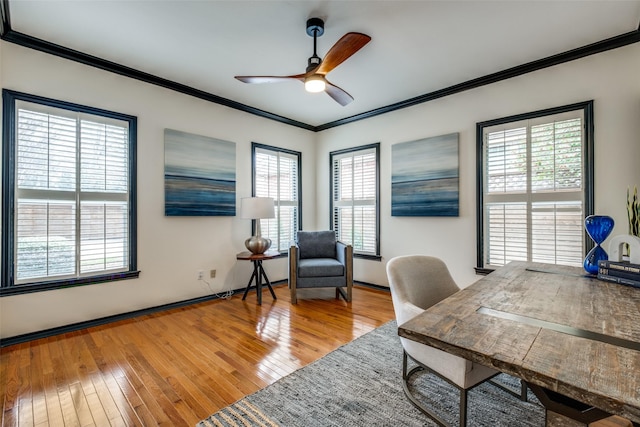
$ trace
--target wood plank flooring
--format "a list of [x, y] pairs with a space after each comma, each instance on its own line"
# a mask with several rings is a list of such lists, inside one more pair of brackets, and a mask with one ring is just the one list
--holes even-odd
[[332, 290], [309, 291], [308, 299], [299, 299], [298, 305], [291, 305], [287, 286], [275, 286], [277, 300], [273, 301], [268, 291], [263, 292], [263, 306], [257, 306], [255, 290], [243, 302], [240, 295], [149, 315], [0, 349], [0, 401], [2, 405], [2, 426], [191, 426], [212, 413], [306, 365], [340, 346], [394, 318], [389, 292], [355, 286], [352, 304], [337, 300]]
[[[333, 298], [333, 292], [306, 290], [309, 294], [291, 306], [287, 286], [275, 286], [277, 300], [273, 301], [268, 291], [263, 292], [263, 306], [257, 306], [255, 290], [243, 302], [238, 294], [227, 300], [217, 300], [16, 345], [0, 349], [0, 394], [2, 426], [192, 426], [212, 413], [266, 386], [394, 318], [390, 294], [384, 291], [355, 286], [351, 304]], [[599, 427], [628, 426], [624, 420], [613, 418], [599, 423]]]

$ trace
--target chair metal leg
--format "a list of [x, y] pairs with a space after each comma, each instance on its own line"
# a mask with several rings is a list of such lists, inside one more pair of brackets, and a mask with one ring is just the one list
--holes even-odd
[[418, 365], [407, 372], [408, 366], [408, 354], [403, 349], [403, 366], [402, 370], [403, 382], [403, 389], [406, 396], [414, 406], [441, 427], [453, 427], [449, 424], [433, 411], [421, 404], [417, 398], [412, 394], [409, 388], [409, 381], [414, 374], [421, 371], [426, 371], [439, 377], [446, 381], [460, 391], [460, 402], [459, 427], [466, 427], [467, 417], [467, 412], [468, 390], [459, 387], [437, 373], [418, 363]]
[[403, 358], [402, 375], [403, 381], [406, 381], [408, 379], [407, 374], [408, 360], [408, 356], [406, 352], [407, 351], [403, 351]]

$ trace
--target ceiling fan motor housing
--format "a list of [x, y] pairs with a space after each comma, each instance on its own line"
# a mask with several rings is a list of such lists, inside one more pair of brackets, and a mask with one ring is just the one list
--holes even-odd
[[317, 67], [321, 62], [321, 58], [319, 58], [316, 54], [308, 59], [308, 65], [306, 69], [306, 72], [309, 72]]
[[324, 21], [319, 18], [311, 18], [307, 20], [306, 29], [307, 34], [312, 37], [316, 36], [318, 37], [324, 35]]

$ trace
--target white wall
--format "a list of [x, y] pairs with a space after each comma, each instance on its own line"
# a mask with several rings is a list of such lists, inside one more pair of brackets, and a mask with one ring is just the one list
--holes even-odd
[[[475, 126], [477, 122], [591, 99], [595, 99], [596, 213], [611, 215], [617, 224], [613, 234], [626, 233], [625, 198], [627, 186], [640, 183], [640, 43], [373, 118], [330, 129], [316, 134], [7, 43], [0, 42], [0, 85], [6, 88], [138, 116], [138, 264], [141, 274], [139, 279], [0, 298], [0, 334], [3, 338], [210, 294], [210, 290], [195, 278], [197, 270], [217, 269], [217, 278], [211, 281], [214, 292], [244, 287], [250, 276], [250, 263], [236, 261], [235, 254], [244, 249], [243, 241], [250, 233], [249, 222], [232, 217], [181, 218], [164, 216], [163, 169], [163, 129], [170, 128], [236, 142], [237, 199], [250, 195], [250, 145], [251, 141], [302, 151], [304, 229], [329, 228], [328, 153], [334, 150], [381, 141], [381, 238], [382, 262], [356, 259], [354, 279], [386, 286], [385, 261], [396, 255], [415, 253], [433, 254], [446, 260], [459, 284], [466, 286], [479, 278], [473, 272], [476, 256], [475, 195]], [[456, 218], [403, 218], [390, 216], [391, 144], [453, 132], [460, 132], [460, 216]], [[264, 263], [271, 280], [286, 279], [286, 258]]]
[[[416, 253], [435, 255], [445, 260], [459, 285], [466, 286], [477, 280], [473, 268], [476, 264], [476, 146], [475, 124], [479, 122], [594, 99], [595, 121], [595, 213], [613, 216], [616, 225], [612, 235], [628, 233], [625, 207], [627, 186], [640, 185], [640, 43], [592, 56], [405, 109], [320, 132], [317, 153], [318, 213], [329, 212], [329, 198], [327, 157], [332, 150], [377, 142], [381, 143], [381, 262], [359, 259], [354, 261], [354, 275], [359, 280], [380, 285], [388, 285], [385, 272], [386, 262], [393, 256]], [[454, 132], [460, 133], [460, 214], [458, 218], [414, 217], [392, 217], [390, 213], [391, 185], [391, 146], [397, 143]], [[328, 227], [330, 218], [328, 214], [318, 216], [318, 226]]]
[[[0, 337], [7, 337], [207, 295], [212, 292], [204, 283], [197, 280], [197, 270], [217, 269], [217, 278], [209, 280], [214, 292], [245, 287], [251, 274], [251, 262], [235, 260], [236, 253], [245, 250], [243, 241], [251, 235], [250, 221], [232, 217], [164, 217], [164, 129], [169, 128], [236, 142], [237, 207], [241, 197], [251, 196], [251, 141], [302, 152], [303, 215], [305, 224], [313, 225], [315, 216], [315, 134], [307, 131], [245, 113], [168, 90], [11, 44], [1, 42], [0, 84], [3, 88], [138, 116], [137, 148], [138, 160], [138, 267], [142, 274], [137, 279], [0, 298]], [[287, 278], [286, 258], [265, 262], [265, 268], [272, 281]]]

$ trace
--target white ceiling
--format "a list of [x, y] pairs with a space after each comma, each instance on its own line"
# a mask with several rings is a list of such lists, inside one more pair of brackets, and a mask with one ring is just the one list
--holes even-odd
[[[376, 109], [473, 79], [639, 29], [640, 0], [566, 1], [408, 1], [398, 0], [376, 1], [269, 1], [113, 0], [109, 1], [9, 0], [9, 13], [12, 30], [123, 65], [259, 109], [315, 126]], [[234, 75], [290, 75], [304, 72], [308, 58], [313, 52], [313, 39], [305, 33], [306, 20], [312, 16], [325, 19], [325, 34], [318, 39], [318, 54], [322, 57], [341, 36], [350, 31], [368, 33], [372, 41], [328, 75], [328, 79], [351, 94], [356, 100], [344, 108], [325, 94], [308, 94], [298, 80], [272, 84], [250, 85], [234, 80]]]

